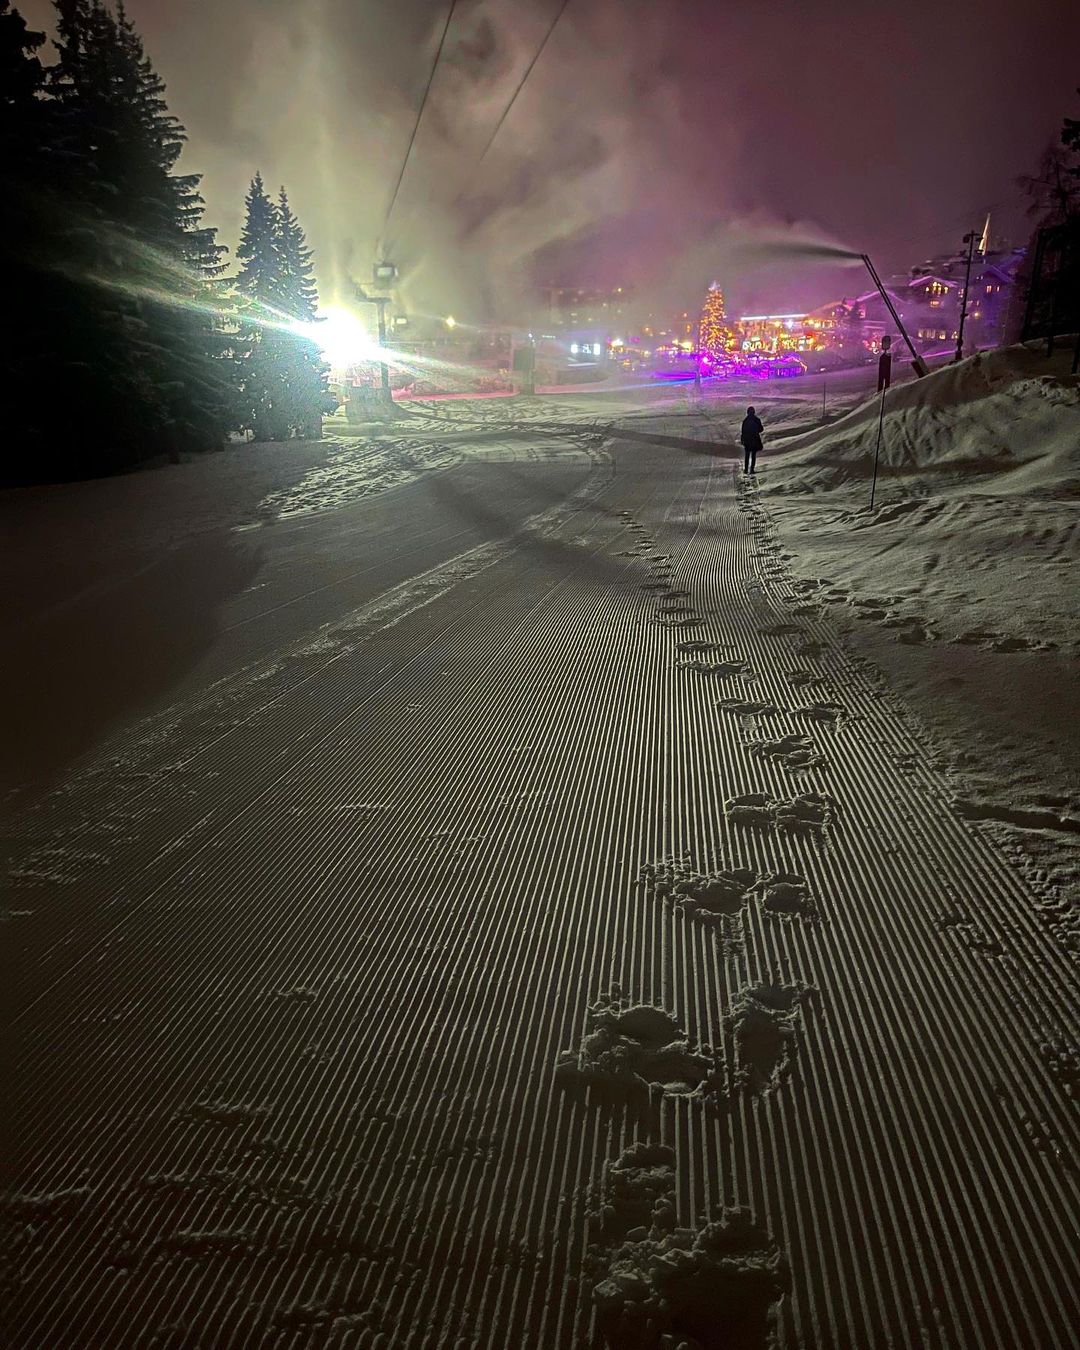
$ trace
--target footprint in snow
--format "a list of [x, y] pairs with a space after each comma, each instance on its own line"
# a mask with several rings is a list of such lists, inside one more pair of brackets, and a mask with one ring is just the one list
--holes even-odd
[[783, 672], [783, 677], [788, 684], [796, 688], [825, 683], [824, 678], [808, 671], [798, 670]]
[[808, 717], [812, 720], [825, 723], [837, 724], [845, 720], [848, 715], [847, 710], [841, 705], [829, 702], [817, 702], [793, 710], [796, 714]]
[[763, 793], [747, 793], [731, 798], [726, 804], [727, 818], [744, 825], [767, 829], [779, 828], [801, 832], [821, 832], [832, 824], [835, 817], [835, 803], [826, 794], [806, 793], [783, 799], [774, 799]]
[[628, 1003], [617, 993], [601, 999], [588, 1009], [585, 1033], [578, 1049], [562, 1051], [555, 1065], [555, 1082], [566, 1089], [591, 1087], [617, 1099], [647, 1101], [655, 1097], [703, 1097], [717, 1088], [720, 1080], [716, 1054], [709, 1049], [695, 1050], [668, 1010], [648, 1004]]
[[768, 701], [759, 701], [736, 698], [727, 698], [716, 701], [715, 706], [733, 715], [743, 717], [767, 717], [777, 715], [786, 710]]
[[762, 908], [768, 916], [784, 919], [799, 919], [811, 922], [820, 920], [820, 914], [814, 902], [805, 878], [793, 873], [776, 873], [766, 881], [762, 898]]
[[738, 677], [746, 678], [752, 676], [752, 669], [745, 661], [717, 661], [711, 662], [698, 659], [676, 662], [676, 669], [692, 671], [709, 676], [725, 678]]
[[750, 903], [760, 902], [766, 917], [816, 921], [820, 916], [805, 878], [796, 873], [782, 872], [759, 875], [757, 871], [746, 867], [722, 868], [702, 873], [693, 867], [688, 857], [666, 859], [659, 863], [643, 865], [638, 878], [648, 896], [668, 903], [686, 916], [717, 927], [724, 938], [739, 942], [743, 936], [741, 921]]
[[598, 1330], [605, 1343], [612, 1346], [763, 1346], [774, 1343], [779, 1304], [790, 1284], [786, 1260], [769, 1233], [754, 1222], [749, 1208], [724, 1208], [701, 1229], [677, 1228], [676, 1154], [669, 1147], [641, 1142], [631, 1145], [605, 1171], [597, 1207], [591, 1212], [593, 1288]]
[[775, 1091], [789, 1074], [799, 1041], [800, 1004], [814, 991], [811, 986], [774, 980], [757, 984], [742, 991], [734, 1000], [731, 1013], [723, 1020], [725, 1034], [733, 1040], [736, 1066], [732, 1086], [750, 1096], [761, 1096]]
[[810, 738], [792, 733], [780, 737], [751, 742], [751, 754], [780, 762], [790, 769], [803, 769], [825, 765], [824, 757], [819, 754]]
[[727, 649], [727, 645], [705, 640], [690, 640], [692, 641], [681, 642], [676, 645], [676, 651], [685, 654], [703, 654], [723, 651]]

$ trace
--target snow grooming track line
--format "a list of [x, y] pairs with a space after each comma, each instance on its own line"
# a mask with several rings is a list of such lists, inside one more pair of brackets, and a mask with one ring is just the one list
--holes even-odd
[[[856, 1071], [832, 1072], [822, 1063], [823, 1053], [840, 1049], [834, 1036], [833, 1046], [820, 1044], [818, 1019], [812, 1017], [804, 1022], [803, 1056], [806, 1063], [813, 1061], [822, 1098], [822, 1116], [806, 1113], [796, 1126], [802, 1149], [810, 1149], [815, 1166], [806, 1173], [816, 1192], [812, 1211], [816, 1218], [816, 1241], [832, 1253], [838, 1269], [844, 1236], [841, 1199], [830, 1182], [829, 1171], [839, 1164], [850, 1177], [876, 1178], [880, 1189], [864, 1190], [852, 1219], [866, 1251], [873, 1255], [883, 1233], [911, 1228], [906, 1215], [898, 1215], [896, 1204], [890, 1197], [876, 1142], [868, 1148], [857, 1138], [849, 1139], [838, 1125], [853, 1114], [852, 1093], [859, 1094], [859, 1108], [870, 1121], [881, 1109], [876, 1102], [867, 1107], [864, 1092], [874, 1093], [874, 1074], [865, 1077], [864, 1088]], [[852, 1298], [859, 1299], [859, 1321], [864, 1328], [874, 1328], [873, 1339], [889, 1334], [878, 1320], [886, 1289], [911, 1283], [911, 1271], [879, 1273], [872, 1264], [865, 1279], [833, 1291], [825, 1311], [831, 1342], [846, 1321], [850, 1325]], [[830, 774], [825, 769], [795, 779], [779, 772], [769, 774], [768, 790], [776, 795], [810, 779], [814, 790], [828, 791]], [[830, 856], [798, 858], [795, 844], [790, 845], [796, 856], [786, 856], [778, 869], [800, 871], [821, 878]], [[743, 640], [761, 650], [752, 606], [744, 612]], [[767, 648], [758, 659], [765, 679], [778, 662], [779, 648]], [[774, 682], [768, 693], [781, 706], [791, 698], [790, 691]], [[850, 980], [862, 978], [857, 957], [846, 963]], [[818, 881], [819, 902], [828, 906], [827, 874], [825, 887]], [[814, 969], [803, 954], [795, 970]], [[833, 1001], [821, 1016], [840, 1014]], [[824, 1242], [821, 1228], [828, 1225], [829, 1245]], [[819, 1327], [812, 1341], [820, 1339], [823, 1329]], [[794, 727], [794, 720], [786, 717], [783, 724]], [[806, 935], [792, 930], [792, 940]]]
[[[206, 780], [217, 775], [200, 761], [209, 753], [220, 753], [226, 742], [237, 733], [245, 730], [247, 724], [265, 715], [274, 715], [276, 706], [319, 678], [345, 654], [340, 649], [323, 660], [316, 655], [321, 634], [305, 640], [285, 655], [286, 659], [305, 660], [315, 668], [300, 673], [286, 687], [219, 731], [184, 758], [170, 761], [158, 775], [148, 774], [152, 782], [128, 795], [123, 802], [123, 819], [145, 798], [162, 790], [167, 775], [175, 776], [179, 770], [200, 775], [199, 810], [204, 812], [207, 801], [214, 802], [213, 790], [207, 791]], [[479, 558], [478, 569], [490, 566], [497, 558], [498, 544], [483, 546], [452, 558], [406, 583], [402, 583], [358, 611], [372, 620], [360, 642], [380, 637], [384, 630], [398, 625], [402, 617], [431, 602], [426, 594], [410, 605], [410, 592], [433, 575], [449, 571], [447, 586], [455, 585], [455, 569], [461, 567], [464, 559]], [[197, 698], [194, 708], [203, 710], [212, 721], [259, 681], [260, 672], [246, 670], [236, 677], [219, 682]], [[551, 529], [551, 519], [570, 509], [568, 524], [584, 509], [588, 508], [605, 485], [590, 490], [586, 484], [563, 503], [522, 522], [518, 532]], [[139, 724], [129, 733], [132, 739], [152, 743], [165, 737], [178, 719], [171, 709]], [[177, 844], [178, 809], [183, 811], [183, 797], [195, 794], [181, 793], [176, 783], [165, 827], [171, 832], [163, 842], [161, 859], [174, 852]], [[145, 878], [146, 861], [136, 861], [129, 879], [146, 897]], [[101, 769], [85, 773], [72, 785], [88, 795], [93, 789]], [[420, 659], [443, 635], [423, 635], [414, 656]], [[326, 626], [348, 635], [357, 625], [355, 612], [345, 622]], [[192, 814], [189, 823], [194, 833], [204, 829], [208, 816]], [[64, 789], [64, 802], [69, 811], [78, 808], [70, 788]], [[98, 886], [115, 894], [118, 882], [112, 876]], [[403, 595], [401, 613], [384, 614], [394, 606], [392, 598]], [[228, 802], [232, 795], [223, 783], [219, 801]], [[388, 678], [394, 680], [400, 677], [401, 667]]]
[[[987, 965], [987, 958], [961, 949], [951, 961], [947, 943], [928, 923], [916, 928], [913, 915], [925, 916], [926, 876], [912, 869], [912, 860], [925, 858], [928, 843], [938, 849], [937, 867], [949, 877], [950, 884], [972, 901], [981, 916], [988, 901], [1002, 911], [1011, 900], [1010, 913], [1024, 916], [1031, 941], [1041, 946], [1044, 964], [1061, 966], [1042, 933], [1027, 918], [1022, 887], [1000, 858], [948, 812], [901, 777], [896, 784], [904, 825], [910, 824], [921, 849], [890, 848], [897, 861], [883, 860], [872, 839], [888, 842], [896, 824], [889, 814], [883, 814], [858, 778], [869, 762], [862, 754], [852, 763], [850, 797], [859, 808], [874, 805], [865, 825], [870, 848], [858, 866], [865, 885], [882, 896], [873, 915], [874, 935], [863, 950], [870, 952], [882, 933], [896, 932], [892, 956], [900, 964], [913, 945], [921, 952], [922, 971], [955, 964], [958, 981], [974, 1010], [997, 993], [996, 964]], [[1048, 1318], [1048, 1339], [1040, 1341], [1021, 1312], [1013, 1326], [1017, 1344], [1057, 1344], [1067, 1333], [1061, 1329], [1075, 1323], [1075, 1272], [1070, 1272], [1070, 1215], [1076, 1212], [1075, 1184], [1070, 1177], [1049, 1176], [1038, 1155], [1014, 1136], [1005, 1148], [972, 1138], [968, 1150], [958, 1161], [965, 1167], [976, 1157], [986, 1171], [975, 1183], [992, 1191], [999, 1180], [1012, 1192], [994, 1224], [1004, 1231], [1013, 1227], [1012, 1214], [1020, 1215], [1028, 1233], [1014, 1236], [1011, 1260], [1003, 1262], [987, 1244], [981, 1227], [968, 1221], [968, 1241], [984, 1244], [984, 1269], [1004, 1268], [1015, 1276], [1023, 1267], [1026, 1242], [1043, 1253], [1044, 1269], [1056, 1268], [1051, 1287], [1061, 1291]], [[989, 1059], [990, 1077], [996, 1071], [999, 1041], [1011, 1053], [1000, 1060], [1025, 1081], [1026, 1100], [1039, 1102], [1041, 1111], [1053, 1120], [1065, 1143], [1076, 1137], [1076, 1122], [1034, 1061], [1033, 1050], [1048, 1006], [1045, 1002], [1029, 1029], [1030, 1039], [1016, 1032], [1016, 986], [1005, 998], [995, 997], [997, 1019], [992, 1040], [966, 1029], [955, 1018], [964, 1008], [949, 998], [937, 1000], [939, 1026], [955, 1026], [962, 1036], [955, 1080], [967, 1091], [963, 1123], [976, 1128], [986, 1116], [993, 1120], [1001, 1113], [984, 1079], [980, 1090], [966, 1089], [965, 1071]], [[898, 740], [891, 709], [884, 711], [871, 685], [857, 668], [844, 671], [846, 695], [864, 720], [837, 734], [847, 739], [853, 729], [875, 723], [885, 742]], [[905, 1010], [896, 1009], [892, 1016], [894, 1032], [934, 994], [925, 982], [907, 989]], [[900, 907], [885, 898], [899, 875], [908, 894]], [[932, 1024], [923, 1027], [926, 1046], [933, 1045], [937, 1027]], [[1057, 1229], [1057, 1239], [1038, 1239], [1038, 1228]], [[941, 1140], [948, 1140], [952, 1119], [939, 1124]], [[1041, 1205], [1024, 1204], [1030, 1194], [1042, 1195]], [[1033, 1286], [1031, 1296], [1040, 1300], [1049, 1294]], [[934, 1093], [926, 1088], [922, 1093], [925, 1110]], [[850, 666], [838, 651], [830, 654]], [[981, 1316], [989, 1306], [977, 1302]], [[1060, 980], [1058, 988], [1068, 989], [1068, 981]], [[847, 759], [837, 769], [847, 772]], [[995, 1333], [987, 1327], [988, 1344]], [[902, 746], [910, 751], [910, 737]], [[897, 914], [908, 920], [897, 924]]]
[[[120, 938], [25, 1018], [43, 1054], [29, 1097], [25, 1194], [89, 1185], [85, 1209], [36, 1226], [29, 1285], [15, 1287], [20, 1346], [211, 1344], [506, 1350], [509, 1345], [580, 1350], [593, 1343], [588, 1194], [628, 1143], [643, 1138], [675, 1148], [677, 1223], [699, 1227], [726, 1205], [747, 1204], [789, 1257], [792, 1291], [780, 1302], [777, 1341], [786, 1346], [1066, 1347], [1076, 1324], [1075, 1177], [1055, 1169], [993, 1095], [1000, 1079], [1066, 1144], [1076, 1135], [1060, 1093], [1035, 1059], [1031, 1029], [1046, 1030], [1054, 990], [1019, 996], [1036, 955], [1048, 938], [1024, 919], [1013, 966], [964, 947], [933, 922], [946, 894], [1006, 919], [1023, 891], [976, 830], [941, 813], [929, 767], [901, 776], [889, 756], [911, 741], [869, 679], [816, 623], [822, 654], [797, 662], [830, 684], [815, 694], [787, 686], [792, 645], [758, 630], [789, 616], [783, 582], [755, 578], [754, 537], [721, 463], [624, 444], [602, 501], [646, 526], [701, 621], [685, 631], [656, 624], [648, 558], [618, 558], [638, 534], [598, 515], [564, 525], [579, 553], [521, 548], [286, 691], [245, 735], [243, 757], [224, 743], [199, 767], [241, 770], [216, 819], [183, 806], [187, 775], [150, 791], [176, 800], [184, 846], [164, 855]], [[554, 1084], [556, 1055], [579, 1044], [588, 1004], [618, 983], [627, 999], [666, 1007], [690, 1038], [735, 1061], [723, 1020], [746, 989], [770, 977], [809, 985], [787, 1074], [762, 1092], [735, 1092], [714, 1107], [665, 1097], [653, 1115]], [[636, 883], [641, 865], [687, 850], [699, 870], [739, 866], [806, 877], [821, 921], [767, 916], [758, 896], [746, 901], [739, 944]], [[749, 824], [725, 814], [724, 802], [752, 790], [780, 799], [814, 790], [837, 799], [837, 820], [821, 833]], [[826, 762], [801, 771], [754, 753], [748, 743], [774, 731], [811, 734]], [[717, 643], [749, 664], [754, 678], [678, 668], [684, 638]], [[789, 710], [751, 723], [716, 706], [740, 690]], [[818, 726], [798, 711], [816, 697], [844, 704], [853, 716], [836, 727]], [[52, 1099], [62, 1100], [67, 1121], [49, 1133]], [[94, 1031], [78, 1017], [123, 1015]]]
[[[413, 660], [417, 660], [419, 656], [423, 656], [425, 651], [427, 651], [427, 648], [431, 647], [431, 640], [428, 640], [424, 648], [421, 648], [421, 651], [416, 654], [418, 655], [413, 657]], [[401, 675], [401, 671], [398, 671], [396, 678]], [[185, 865], [186, 868], [190, 863]], [[250, 806], [248, 806], [248, 810], [250, 810]], [[382, 751], [377, 752], [382, 754]], [[169, 879], [166, 879], [166, 884]], [[235, 824], [235, 818], [234, 821]]]
[[[425, 637], [423, 644], [417, 653], [411, 658], [415, 660], [420, 656], [422, 656], [425, 650], [431, 647], [432, 643], [440, 640], [439, 634], [435, 638]], [[394, 678], [398, 678], [402, 672], [399, 670]], [[174, 877], [178, 874], [174, 871]], [[187, 866], [187, 864], [183, 864], [182, 866]], [[264, 711], [262, 708], [260, 711]]]
[[488, 683], [487, 682], [486, 680], [481, 682], [484, 684]]

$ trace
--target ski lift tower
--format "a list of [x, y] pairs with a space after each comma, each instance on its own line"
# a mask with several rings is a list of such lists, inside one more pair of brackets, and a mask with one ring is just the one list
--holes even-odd
[[[380, 350], [380, 403], [387, 418], [393, 415], [393, 404], [388, 365], [386, 358], [386, 309], [392, 299], [387, 295], [369, 295], [362, 286], [356, 283], [355, 290], [358, 301], [376, 306], [378, 317], [378, 339]], [[373, 285], [381, 289], [389, 288], [398, 277], [398, 269], [393, 263], [382, 261], [375, 264], [373, 271]]]

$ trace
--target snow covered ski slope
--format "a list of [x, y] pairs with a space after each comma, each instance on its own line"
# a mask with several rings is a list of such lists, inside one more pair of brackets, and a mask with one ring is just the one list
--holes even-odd
[[[1080, 1322], [1074, 974], [1016, 874], [974, 824], [955, 815], [928, 745], [874, 671], [845, 654], [824, 611], [791, 587], [754, 488], [741, 488], [724, 456], [619, 440], [560, 501], [440, 562], [408, 587], [324, 622], [318, 635], [195, 696], [68, 781], [63, 800], [11, 823], [18, 861], [7, 930], [17, 952], [15, 1117], [5, 1287], [13, 1346], [92, 1346], [623, 1347], [1070, 1347]], [[414, 484], [484, 527], [497, 502], [458, 498], [452, 471]]]

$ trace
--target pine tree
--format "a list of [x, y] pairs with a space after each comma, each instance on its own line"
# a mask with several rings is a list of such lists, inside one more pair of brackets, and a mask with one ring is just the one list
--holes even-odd
[[234, 354], [243, 409], [243, 425], [258, 440], [279, 440], [294, 436], [318, 436], [320, 416], [334, 406], [327, 392], [327, 370], [316, 343], [298, 327], [313, 322], [318, 304], [311, 253], [283, 188], [276, 204], [267, 195], [261, 175], [257, 173], [247, 194], [245, 221], [237, 256], [242, 266], [234, 284], [240, 299], [240, 328]]
[[[1034, 222], [1023, 256], [1013, 278], [1014, 298], [1009, 307], [1004, 339], [1007, 344], [1021, 340], [1030, 296], [1035, 279], [1033, 273], [1040, 231], [1060, 226], [1071, 232], [1080, 230], [1080, 120], [1065, 117], [1059, 143], [1051, 144], [1043, 153], [1037, 171], [1015, 180], [1028, 196], [1028, 214]], [[1063, 260], [1070, 271], [1075, 268], [1076, 244], [1064, 251]], [[1080, 281], [1066, 276], [1062, 293], [1067, 297], [1070, 291], [1080, 290]]]
[[212, 283], [221, 266], [213, 231], [201, 225], [202, 206], [197, 177], [173, 173], [186, 137], [182, 126], [166, 107], [164, 87], [122, 5], [114, 16], [99, 0], [58, 0], [60, 61], [53, 74], [53, 88], [68, 127], [69, 150], [88, 168], [81, 193], [84, 212], [92, 215], [103, 246], [90, 279], [120, 297], [133, 341], [139, 340], [138, 367], [142, 386], [138, 419], [138, 444], [130, 444], [131, 458], [143, 458], [167, 447], [175, 458], [180, 449], [205, 449], [221, 444], [228, 427], [227, 369]]
[[164, 84], [144, 52], [143, 46], [121, 3], [117, 10], [116, 31], [120, 55], [119, 73], [135, 116], [136, 135], [128, 138], [118, 177], [130, 176], [133, 197], [125, 216], [140, 238], [138, 256], [144, 263], [149, 295], [145, 313], [162, 355], [161, 381], [174, 446], [194, 450], [221, 446], [229, 426], [230, 402], [222, 325], [217, 313], [224, 248], [216, 243], [216, 232], [202, 223], [204, 207], [197, 176], [173, 172], [187, 138], [183, 126], [167, 109]]
[[229, 426], [229, 394], [219, 291], [222, 253], [211, 230], [203, 225], [197, 178], [174, 172], [184, 139], [183, 129], [165, 105], [164, 88], [122, 6], [114, 15], [101, 0], [56, 0], [58, 62], [44, 72], [33, 54], [42, 41], [0, 0], [0, 133], [12, 206], [5, 232], [7, 325], [18, 337], [10, 360], [1, 364], [9, 431], [17, 430], [23, 461], [5, 475], [33, 479], [78, 476], [115, 470], [158, 453], [220, 445]]
[[267, 313], [279, 308], [282, 298], [281, 265], [277, 247], [278, 225], [277, 209], [265, 190], [261, 174], [257, 172], [251, 183], [245, 202], [245, 220], [236, 256], [242, 267], [235, 281], [236, 289], [256, 305], [262, 306]]
[[236, 256], [242, 267], [233, 284], [238, 298], [238, 331], [234, 346], [235, 379], [238, 391], [241, 429], [251, 432], [256, 440], [282, 440], [289, 434], [284, 408], [284, 392], [281, 374], [281, 354], [285, 317], [281, 259], [278, 246], [279, 226], [277, 209], [265, 190], [261, 174], [256, 172], [245, 201], [245, 220]]
[[[3, 13], [4, 72], [2, 110], [7, 201], [5, 322], [13, 338], [1, 371], [8, 443], [18, 450], [3, 470], [6, 481], [36, 481], [91, 474], [119, 467], [134, 458], [138, 423], [150, 395], [142, 362], [147, 355], [141, 327], [126, 301], [114, 290], [102, 291], [97, 280], [115, 266], [116, 249], [100, 208], [91, 200], [96, 170], [92, 151], [94, 137], [74, 104], [71, 84], [60, 81], [55, 67], [46, 73], [32, 54], [40, 44], [40, 35], [28, 34], [18, 15]], [[69, 0], [61, 19], [61, 36], [88, 17], [89, 6], [81, 0]]]
[[21, 144], [19, 123], [25, 124], [33, 115], [33, 111], [44, 85], [45, 76], [36, 52], [44, 44], [45, 34], [28, 30], [25, 20], [19, 12], [10, 10], [10, 0], [0, 0], [0, 133], [7, 166], [10, 162], [8, 155], [17, 151]]
[[733, 331], [727, 320], [723, 292], [716, 282], [709, 287], [701, 314], [699, 326], [699, 351], [716, 359], [724, 355], [731, 347], [733, 340]]
[[283, 307], [292, 318], [304, 321], [314, 321], [318, 307], [318, 300], [311, 249], [307, 245], [304, 233], [288, 202], [286, 191], [282, 186], [277, 203], [277, 238]]
[[[328, 370], [317, 343], [302, 333], [295, 332], [288, 335], [283, 354], [286, 413], [292, 434], [306, 438], [320, 435], [321, 417], [333, 408], [334, 403], [328, 392]], [[302, 229], [289, 204], [286, 191], [281, 187], [277, 205], [277, 249], [281, 271], [282, 308], [294, 322], [307, 323], [314, 321], [318, 310], [318, 299], [311, 252]]]
[[0, 481], [15, 482], [34, 476], [31, 466], [37, 458], [34, 405], [43, 372], [35, 326], [39, 268], [36, 264], [40, 243], [36, 226], [41, 162], [48, 141], [41, 99], [45, 75], [36, 53], [44, 41], [44, 33], [30, 31], [18, 11], [10, 12], [9, 0], [0, 0], [0, 153], [7, 197], [5, 217], [5, 324], [10, 334], [0, 350], [0, 396], [4, 409], [7, 451]]

